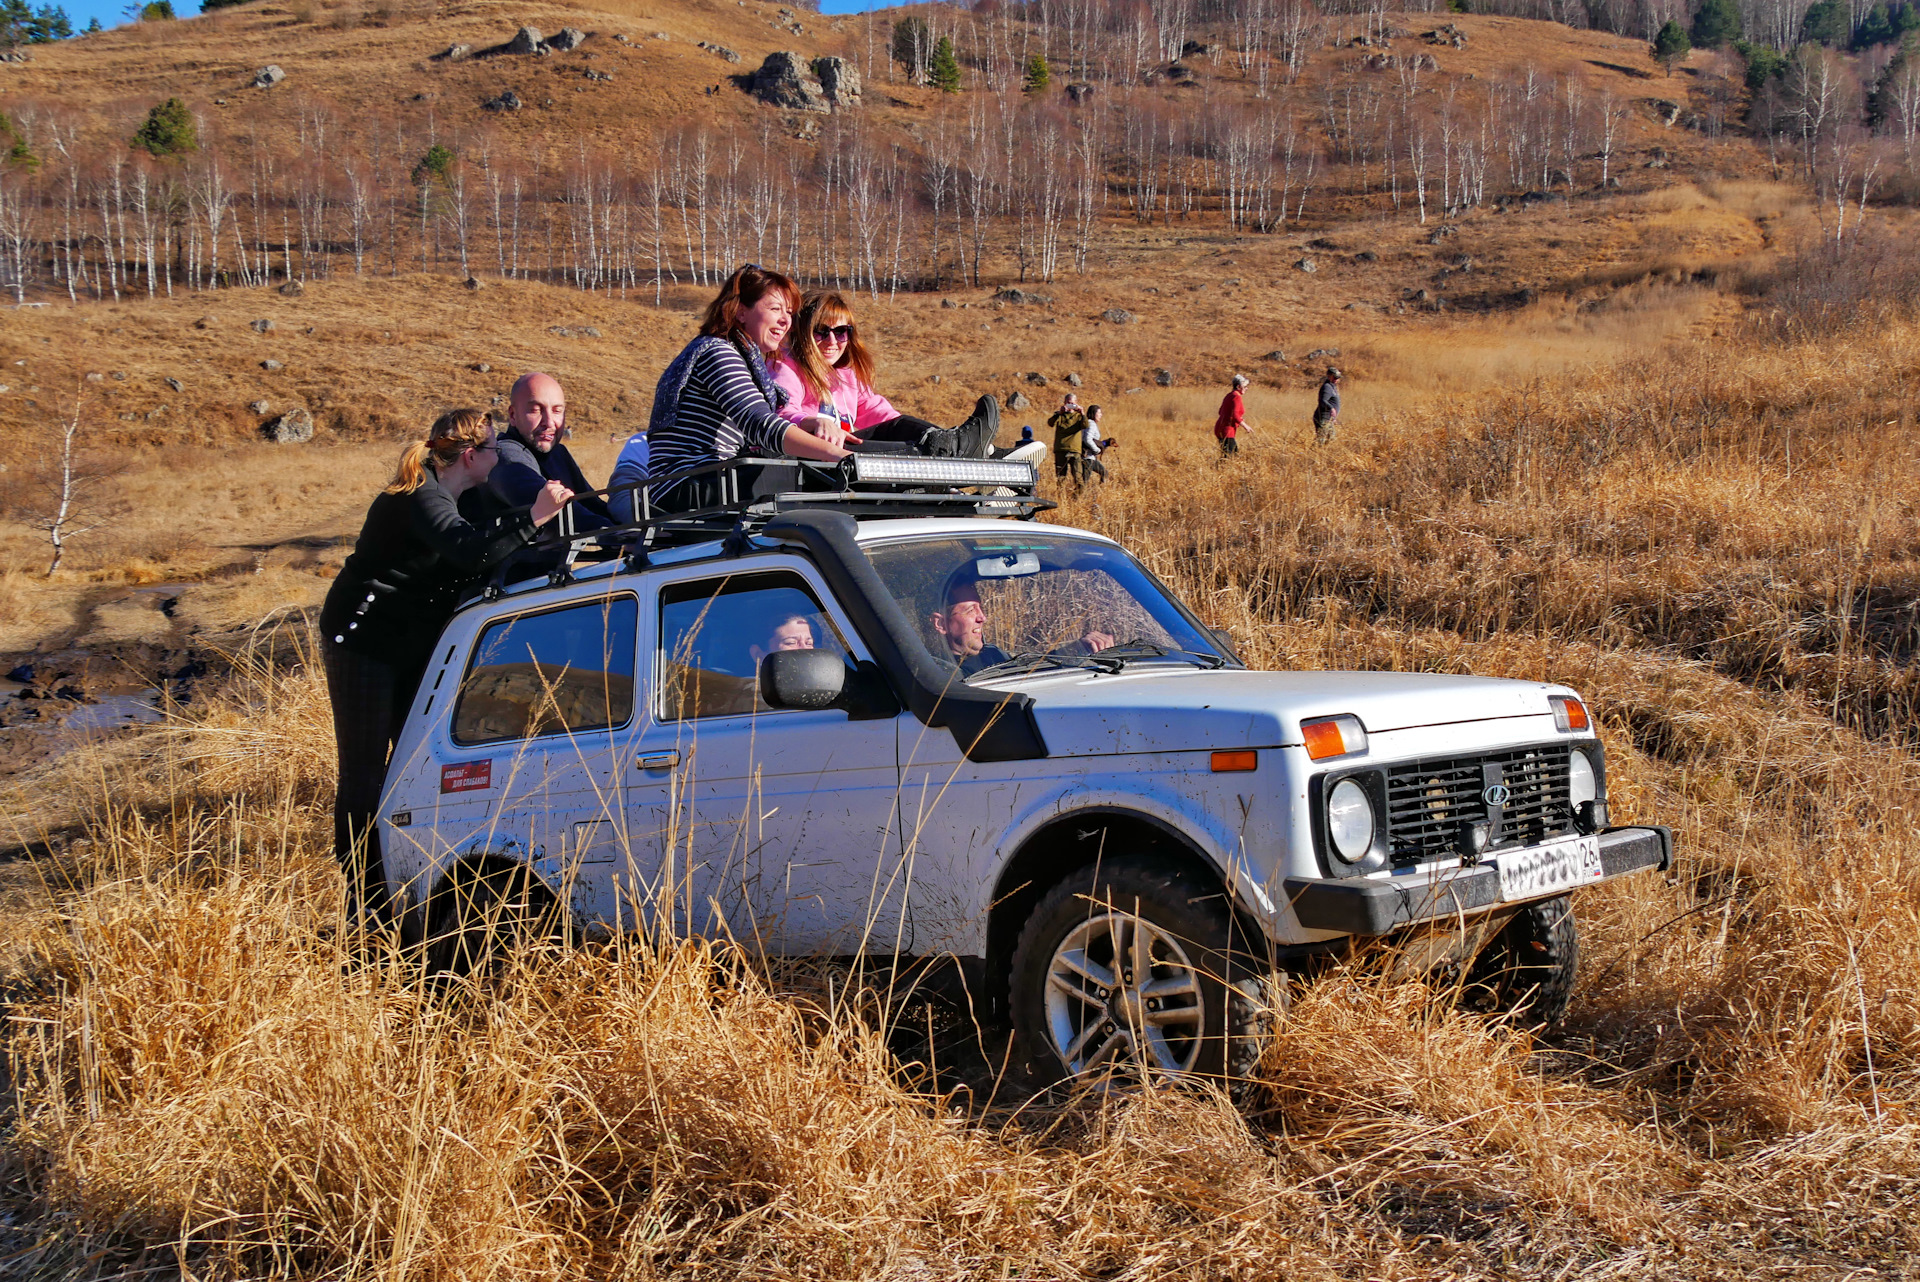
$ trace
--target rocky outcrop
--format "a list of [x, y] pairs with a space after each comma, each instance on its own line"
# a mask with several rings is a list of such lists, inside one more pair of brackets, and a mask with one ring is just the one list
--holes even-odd
[[256, 88], [268, 88], [285, 80], [286, 74], [281, 67], [275, 64], [270, 64], [258, 70], [252, 84]]
[[558, 33], [542, 42], [543, 52], [566, 52], [578, 48], [587, 38], [587, 33], [577, 28], [566, 27], [561, 29]]
[[742, 61], [741, 55], [729, 48], [707, 41], [697, 41], [697, 47], [711, 53], [725, 61], [736, 64]]
[[485, 101], [482, 105], [483, 109], [496, 112], [517, 111], [523, 109], [524, 103], [514, 91], [508, 90], [492, 99]]
[[760, 68], [752, 74], [751, 92], [764, 102], [789, 110], [826, 113], [832, 110], [821, 83], [798, 53], [790, 51], [777, 51], [768, 55]]
[[846, 60], [836, 56], [825, 56], [812, 60], [812, 71], [822, 87], [823, 93], [835, 110], [860, 106], [862, 83], [856, 66]]
[[1135, 319], [1134, 314], [1124, 309], [1115, 307], [1108, 309], [1101, 313], [1101, 319], [1113, 324], [1126, 324], [1133, 323]]
[[508, 42], [498, 48], [498, 52], [511, 55], [535, 55], [544, 51], [544, 40], [540, 30], [532, 27], [521, 27]]
[[993, 295], [994, 301], [1014, 305], [1049, 305], [1054, 301], [1052, 297], [1020, 289], [1016, 287], [1004, 287]]

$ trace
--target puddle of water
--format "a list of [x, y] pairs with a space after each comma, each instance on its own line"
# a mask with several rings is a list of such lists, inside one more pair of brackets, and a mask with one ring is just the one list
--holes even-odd
[[135, 725], [155, 723], [164, 719], [159, 707], [161, 692], [156, 688], [150, 687], [137, 693], [101, 696], [95, 703], [79, 706], [66, 717], [63, 724], [65, 729], [82, 733], [104, 731]]

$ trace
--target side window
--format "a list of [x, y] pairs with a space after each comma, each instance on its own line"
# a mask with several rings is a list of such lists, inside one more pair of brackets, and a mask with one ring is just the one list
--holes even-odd
[[475, 745], [554, 734], [611, 728], [626, 723], [633, 713], [637, 631], [637, 599], [624, 595], [572, 607], [502, 620], [485, 629], [476, 646], [452, 717], [452, 739], [460, 745]]
[[671, 585], [662, 592], [660, 608], [660, 720], [673, 721], [770, 711], [758, 696], [757, 675], [760, 658], [775, 649], [829, 649], [845, 657], [847, 647], [804, 580], [787, 570], [728, 576]]

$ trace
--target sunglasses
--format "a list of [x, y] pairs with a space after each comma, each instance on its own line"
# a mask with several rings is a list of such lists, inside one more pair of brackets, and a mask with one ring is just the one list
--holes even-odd
[[831, 340], [843, 343], [849, 342], [853, 332], [853, 326], [848, 323], [831, 327], [815, 327], [814, 334], [816, 341], [823, 342]]

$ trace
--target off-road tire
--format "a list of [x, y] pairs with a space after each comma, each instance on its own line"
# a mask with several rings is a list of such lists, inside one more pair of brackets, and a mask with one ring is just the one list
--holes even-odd
[[495, 973], [516, 947], [562, 938], [564, 927], [557, 902], [535, 873], [523, 863], [454, 871], [444, 881], [428, 904], [425, 955], [428, 976], [440, 979]]
[[1561, 896], [1524, 905], [1474, 959], [1464, 982], [1466, 1003], [1475, 1010], [1508, 1015], [1528, 1025], [1555, 1026], [1565, 1015], [1571, 999], [1579, 954], [1577, 929], [1569, 897]]
[[[1014, 1065], [1029, 1087], [1039, 1089], [1076, 1076], [1052, 1030], [1046, 996], [1057, 953], [1077, 932], [1116, 916], [1145, 922], [1161, 939], [1177, 941], [1193, 971], [1200, 1013], [1182, 1047], [1191, 1052], [1191, 1063], [1175, 1069], [1156, 1063], [1155, 1072], [1213, 1078], [1236, 1090], [1253, 1074], [1272, 1029], [1274, 1010], [1285, 1000], [1286, 986], [1266, 955], [1265, 941], [1235, 913], [1224, 891], [1171, 860], [1150, 855], [1123, 855], [1077, 871], [1050, 889], [1037, 903], [1020, 932], [1009, 966]], [[1140, 1077], [1132, 1047], [1111, 1063], [1120, 1079]], [[1085, 1077], [1104, 1076], [1104, 1065], [1084, 1072]]]

